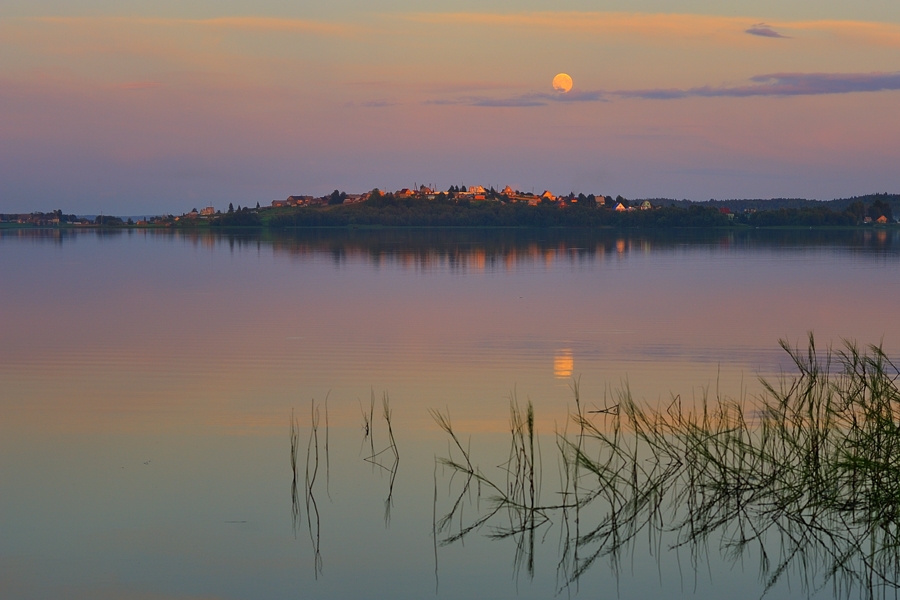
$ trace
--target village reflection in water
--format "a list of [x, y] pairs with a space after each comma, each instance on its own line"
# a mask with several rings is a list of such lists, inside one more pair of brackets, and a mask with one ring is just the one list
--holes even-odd
[[829, 249], [864, 254], [900, 256], [900, 230], [871, 227], [863, 229], [757, 230], [746, 229], [648, 230], [465, 229], [378, 228], [374, 229], [211, 230], [71, 229], [28, 229], [0, 230], [0, 242], [11, 239], [64, 244], [85, 237], [112, 239], [119, 237], [163, 237], [210, 249], [225, 246], [232, 250], [260, 250], [267, 246], [277, 254], [300, 259], [327, 256], [337, 265], [353, 260], [364, 260], [375, 266], [388, 265], [415, 270], [447, 269], [474, 272], [512, 271], [523, 266], [551, 266], [555, 263], [573, 263], [660, 252], [677, 252], [680, 248], [705, 247], [721, 251]]

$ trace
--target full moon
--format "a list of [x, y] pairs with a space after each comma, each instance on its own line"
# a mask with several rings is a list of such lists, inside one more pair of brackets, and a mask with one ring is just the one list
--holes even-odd
[[569, 75], [565, 73], [559, 73], [553, 78], [552, 85], [554, 90], [563, 93], [567, 93], [572, 89], [573, 81]]

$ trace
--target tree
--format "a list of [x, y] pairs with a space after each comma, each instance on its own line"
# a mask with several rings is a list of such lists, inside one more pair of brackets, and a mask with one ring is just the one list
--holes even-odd
[[232, 203], [229, 203], [228, 208], [228, 214], [233, 214], [234, 212], [234, 208]]
[[857, 223], [862, 221], [865, 216], [866, 211], [865, 206], [863, 202], [858, 200], [848, 206], [845, 212], [853, 216], [854, 219]]
[[257, 210], [260, 209], [260, 205], [258, 201], [256, 204], [256, 208]]
[[335, 189], [330, 196], [328, 202], [329, 205], [337, 205], [342, 204], [345, 198], [346, 198], [346, 194], [342, 194], [339, 190]]

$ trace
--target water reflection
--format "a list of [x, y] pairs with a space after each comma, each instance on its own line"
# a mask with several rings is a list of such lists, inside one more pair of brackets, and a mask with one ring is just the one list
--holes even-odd
[[394, 436], [392, 420], [393, 415], [388, 394], [385, 392], [382, 397], [382, 415], [387, 431], [387, 446], [376, 452], [375, 447], [375, 433], [374, 429], [375, 417], [375, 395], [373, 389], [370, 398], [369, 412], [363, 411], [361, 402], [360, 404], [362, 414], [364, 435], [361, 447], [369, 443], [369, 455], [362, 459], [371, 465], [374, 471], [376, 467], [389, 476], [387, 495], [384, 504], [384, 521], [386, 527], [390, 525], [391, 513], [393, 505], [393, 491], [399, 467], [400, 457]]
[[[573, 588], [599, 562], [605, 560], [618, 578], [622, 561], [645, 539], [660, 562], [666, 553], [688, 554], [691, 567], [698, 570], [715, 547], [733, 564], [756, 558], [765, 594], [789, 577], [811, 595], [830, 585], [836, 596], [885, 597], [900, 590], [900, 401], [899, 370], [876, 346], [861, 352], [854, 344], [819, 357], [812, 337], [803, 351], [784, 345], [797, 369], [797, 376], [767, 387], [767, 395], [754, 404], [719, 397], [706, 400], [698, 410], [685, 408], [678, 397], [663, 411], [644, 410], [632, 400], [627, 388], [618, 392], [612, 404], [585, 411], [574, 384], [576, 434], [559, 433], [557, 445], [561, 486], [553, 501], [541, 502], [541, 450], [535, 451], [534, 414], [530, 402], [524, 412], [513, 398], [510, 419], [511, 450], [498, 478], [481, 471], [451, 425], [449, 415], [433, 413], [436, 422], [451, 438], [451, 453], [437, 461], [463, 480], [460, 493], [451, 493], [449, 507], [439, 518], [436, 499], [434, 535], [441, 546], [451, 546], [482, 530], [494, 540], [511, 538], [515, 541], [514, 564], [534, 575], [535, 537], [546, 538], [555, 524], [560, 530], [558, 573], [559, 592]], [[475, 513], [464, 518], [464, 508]]]
[[571, 349], [565, 349], [558, 352], [554, 358], [554, 377], [561, 379], [567, 379], [571, 377], [574, 369], [574, 361]]
[[224, 245], [232, 251], [258, 251], [264, 247], [294, 258], [326, 256], [336, 265], [361, 259], [376, 266], [389, 264], [415, 270], [460, 269], [474, 272], [511, 271], [524, 265], [550, 266], [557, 261], [572, 263], [661, 252], [676, 252], [681, 248], [706, 247], [720, 251], [774, 249], [781, 251], [823, 248], [869, 255], [900, 257], [900, 231], [892, 229], [805, 230], [662, 230], [658, 231], [486, 229], [316, 229], [283, 231], [255, 230], [242, 231], [73, 229], [0, 229], [0, 242], [11, 240], [58, 243], [73, 243], [85, 238], [114, 239], [122, 236], [180, 240], [198, 247], [213, 248]]
[[[310, 410], [310, 431], [307, 447], [303, 481], [304, 491], [303, 498], [305, 503], [307, 527], [314, 558], [314, 575], [316, 579], [323, 572], [323, 562], [321, 554], [321, 518], [315, 492], [315, 486], [319, 471], [320, 461], [319, 428], [322, 407], [312, 400]], [[292, 522], [295, 539], [302, 520], [300, 496], [298, 487], [299, 481], [300, 425], [292, 410], [290, 428], [290, 459], [292, 471], [291, 493], [292, 505]], [[326, 482], [326, 494], [330, 497], [329, 483], [330, 479], [330, 468], [328, 430], [327, 396], [324, 404], [325, 424], [323, 453], [325, 460]]]

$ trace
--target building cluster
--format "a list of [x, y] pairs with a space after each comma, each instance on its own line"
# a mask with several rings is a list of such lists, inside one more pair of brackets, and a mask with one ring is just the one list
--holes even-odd
[[[654, 208], [649, 200], [631, 204], [623, 198], [579, 194], [557, 195], [547, 190], [540, 194], [515, 190], [508, 186], [499, 191], [479, 185], [469, 187], [463, 186], [451, 186], [447, 191], [439, 191], [433, 187], [423, 185], [410, 188], [402, 188], [391, 193], [395, 198], [430, 200], [442, 198], [453, 201], [517, 203], [526, 203], [532, 206], [545, 203], [561, 206], [583, 203], [619, 211], [648, 210]], [[366, 201], [375, 191], [361, 194], [350, 194], [340, 193], [340, 202], [335, 196], [338, 192], [321, 197], [293, 195], [284, 200], [275, 200], [271, 202], [271, 208], [278, 208], [335, 204], [351, 204]]]
[[7, 223], [28, 224], [38, 226], [44, 226], [59, 225], [60, 223], [76, 225], [90, 225], [94, 222], [86, 218], [81, 218], [74, 215], [66, 215], [59, 211], [53, 211], [48, 213], [41, 212], [14, 214], [0, 214], [0, 223]]

